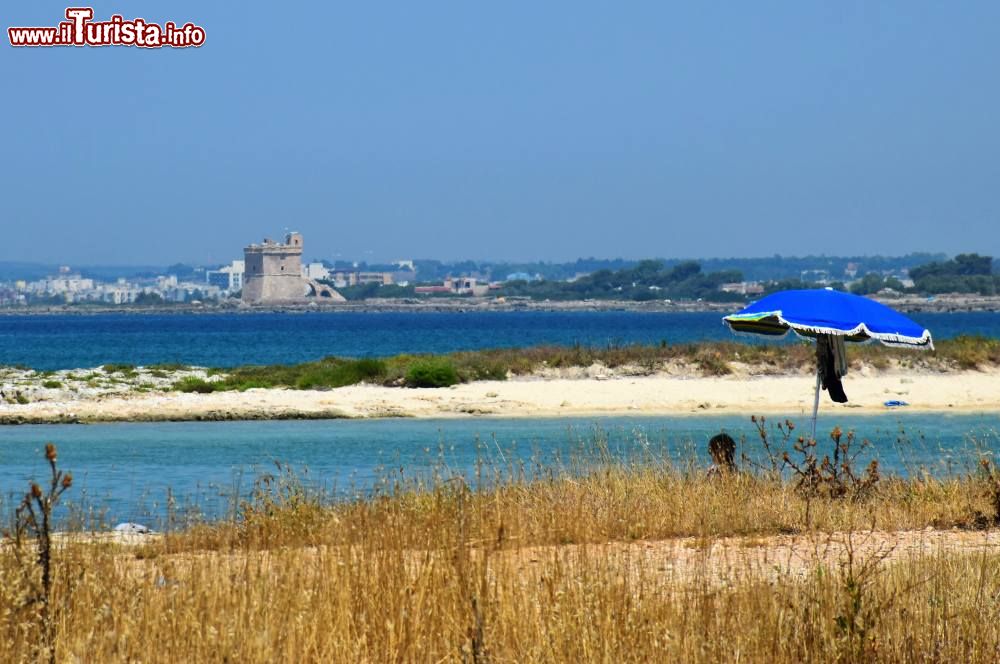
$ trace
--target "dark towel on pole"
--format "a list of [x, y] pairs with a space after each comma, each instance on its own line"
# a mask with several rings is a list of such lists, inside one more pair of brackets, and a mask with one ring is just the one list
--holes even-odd
[[822, 388], [828, 391], [833, 402], [844, 403], [848, 401], [840, 379], [841, 375], [838, 365], [838, 359], [834, 349], [835, 341], [831, 335], [817, 335], [816, 349], [818, 370], [821, 381]]

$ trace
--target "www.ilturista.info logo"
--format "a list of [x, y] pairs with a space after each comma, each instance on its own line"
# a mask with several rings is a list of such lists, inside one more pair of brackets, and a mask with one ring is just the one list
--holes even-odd
[[206, 37], [205, 29], [190, 22], [180, 26], [168, 21], [162, 26], [139, 18], [126, 20], [120, 15], [112, 15], [108, 21], [93, 21], [94, 11], [89, 7], [70, 7], [65, 10], [66, 21], [61, 22], [55, 27], [8, 27], [8, 34], [11, 45], [17, 47], [92, 46], [133, 46], [145, 48], [174, 48], [199, 47], [204, 44]]

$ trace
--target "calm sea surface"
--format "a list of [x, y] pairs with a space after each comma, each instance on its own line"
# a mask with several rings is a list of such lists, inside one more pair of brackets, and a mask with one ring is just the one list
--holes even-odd
[[[400, 353], [430, 353], [545, 344], [605, 346], [609, 344], [679, 342], [733, 339], [718, 313], [556, 312], [406, 313], [315, 313], [299, 314], [130, 315], [126, 314], [86, 315], [0, 316], [0, 365], [23, 365], [42, 370], [94, 367], [109, 362], [142, 365], [171, 362], [221, 367], [249, 364], [293, 363], [334, 355], [354, 357], [394, 355]], [[930, 329], [937, 340], [965, 333], [1000, 337], [1000, 312], [915, 314], [913, 318]]]
[[[194, 504], [204, 517], [224, 516], [232, 509], [234, 495], [245, 496], [261, 473], [275, 473], [275, 460], [292, 466], [308, 485], [338, 496], [372, 492], [389, 479], [428, 477], [435, 471], [447, 477], [459, 472], [471, 477], [479, 459], [490, 468], [525, 468], [529, 476], [536, 463], [565, 466], [574, 456], [592, 459], [602, 441], [615, 457], [649, 462], [704, 463], [707, 438], [723, 429], [745, 442], [741, 450], [758, 459], [761, 453], [759, 438], [748, 417], [715, 416], [566, 419], [364, 420], [27, 426], [0, 428], [0, 512], [6, 512], [32, 479], [44, 480], [44, 443], [57, 442], [60, 466], [73, 472], [76, 483], [66, 498], [86, 508], [105, 512], [105, 521], [137, 520], [162, 526], [169, 489], [181, 513]], [[820, 417], [820, 432], [839, 425], [873, 441], [874, 446], [865, 458], [878, 457], [884, 471], [905, 474], [926, 470], [939, 476], [973, 471], [980, 455], [1000, 452], [1000, 414], [950, 416], [909, 414], [895, 411], [882, 416]]]

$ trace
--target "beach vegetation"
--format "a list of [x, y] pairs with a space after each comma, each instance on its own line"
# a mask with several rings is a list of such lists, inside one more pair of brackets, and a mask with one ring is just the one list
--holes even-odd
[[173, 389], [180, 392], [206, 394], [223, 389], [221, 385], [213, 381], [207, 381], [201, 378], [194, 376], [187, 376], [178, 381], [174, 384]]
[[443, 359], [422, 359], [415, 362], [408, 368], [405, 381], [406, 387], [419, 388], [447, 387], [459, 383], [459, 375], [453, 362]]
[[174, 390], [203, 393], [227, 390], [245, 391], [249, 389], [266, 388], [327, 389], [365, 382], [381, 383], [387, 374], [387, 368], [384, 360], [371, 358], [345, 359], [330, 357], [318, 361], [293, 365], [243, 366], [228, 370], [220, 369], [209, 370], [207, 374], [212, 380], [188, 376], [174, 383]]
[[959, 369], [972, 370], [985, 368], [1000, 365], [1000, 339], [977, 336], [960, 336], [939, 344], [939, 353], [951, 360]]
[[57, 469], [57, 449], [51, 442], [45, 445], [45, 458], [50, 468], [50, 476], [46, 488], [33, 481], [14, 513], [11, 551], [19, 574], [13, 575], [13, 595], [21, 600], [11, 607], [27, 622], [26, 627], [39, 629], [32, 645], [37, 649], [30, 659], [57, 662], [55, 646], [55, 617], [53, 613], [53, 511], [73, 482], [72, 474]]
[[[863, 492], [841, 492], [829, 474], [820, 490], [780, 464], [800, 438], [784, 423], [787, 436], [765, 429], [773, 455], [757, 467], [743, 458], [732, 472], [708, 475], [700, 464], [644, 451], [633, 457], [614, 457], [599, 434], [563, 461], [536, 458], [514, 463], [485, 454], [473, 470], [459, 473], [443, 462], [428, 474], [388, 470], [370, 491], [330, 497], [283, 463], [258, 476], [251, 491], [220, 521], [190, 523], [130, 544], [89, 534], [23, 528], [0, 545], [0, 650], [10, 661], [588, 661], [783, 662], [940, 661], [993, 662], [1000, 645], [1000, 628], [994, 604], [1000, 593], [1000, 557], [989, 549], [997, 534], [980, 516], [996, 514], [999, 482], [990, 468], [953, 477], [882, 477]], [[805, 451], [821, 460], [847, 444], [846, 432], [831, 432]], [[50, 490], [33, 485], [26, 498], [39, 521]], [[842, 463], [863, 477], [849, 455]], [[72, 480], [57, 479], [52, 486], [71, 488]]]
[[300, 376], [296, 379], [295, 386], [299, 389], [333, 388], [365, 382], [377, 382], [386, 375], [386, 366], [382, 360], [365, 358], [357, 360], [339, 360], [331, 358], [308, 368], [302, 371]]
[[[544, 346], [463, 351], [440, 355], [401, 355], [383, 358], [346, 358], [328, 357], [312, 362], [288, 365], [258, 365], [207, 369], [206, 374], [212, 381], [183, 378], [175, 383], [175, 389], [186, 391], [243, 390], [259, 388], [327, 389], [360, 383], [394, 385], [448, 386], [458, 383], [487, 380], [501, 380], [556, 370], [585, 369], [596, 365], [634, 375], [649, 375], [669, 369], [707, 376], [733, 375], [739, 367], [754, 374], [775, 375], [815, 372], [815, 346], [807, 340], [792, 340], [786, 343], [756, 344], [732, 342], [629, 344], [610, 343], [604, 346]], [[986, 370], [1000, 365], [1000, 340], [978, 336], [961, 336], [938, 342], [935, 351], [915, 353], [907, 349], [894, 349], [875, 344], [851, 344], [848, 351], [850, 366], [855, 370], [867, 367], [882, 371], [895, 368], [920, 371]]]
[[58, 380], [47, 380], [42, 382], [42, 387], [46, 389], [60, 389], [63, 387], [63, 383]]

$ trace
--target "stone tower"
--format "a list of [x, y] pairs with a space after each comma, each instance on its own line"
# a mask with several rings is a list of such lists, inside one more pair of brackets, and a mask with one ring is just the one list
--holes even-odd
[[244, 249], [245, 261], [245, 272], [242, 296], [242, 301], [249, 304], [298, 302], [305, 299], [308, 283], [302, 276], [301, 259], [303, 248], [303, 239], [301, 233], [294, 232], [287, 234], [284, 245], [266, 238], [262, 244], [252, 244]]

